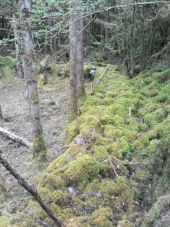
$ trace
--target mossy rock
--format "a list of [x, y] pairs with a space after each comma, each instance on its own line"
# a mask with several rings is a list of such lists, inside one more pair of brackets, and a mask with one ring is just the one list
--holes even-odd
[[[116, 66], [109, 65], [105, 67], [96, 67], [95, 90], [93, 96], [87, 96], [81, 110], [81, 115], [69, 125], [67, 132], [68, 142], [68, 149], [60, 156], [49, 165], [48, 169], [43, 175], [39, 177], [38, 186], [40, 193], [45, 200], [50, 202], [51, 207], [58, 217], [68, 226], [123, 226], [135, 226], [130, 222], [136, 219], [136, 213], [141, 206], [148, 207], [148, 203], [154, 202], [155, 194], [155, 187], [161, 193], [165, 191], [168, 187], [167, 174], [169, 166], [168, 156], [170, 151], [170, 122], [169, 113], [170, 109], [169, 104], [169, 80], [167, 79], [168, 71], [164, 76], [163, 71], [148, 71], [140, 74], [131, 80], [121, 75], [116, 71]], [[43, 218], [41, 211], [36, 219]], [[166, 184], [166, 188], [160, 188]], [[33, 213], [37, 211], [33, 209]]]

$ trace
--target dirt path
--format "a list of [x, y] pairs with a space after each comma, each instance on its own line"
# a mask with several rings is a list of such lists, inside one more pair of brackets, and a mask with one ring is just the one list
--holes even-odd
[[[60, 78], [56, 80], [48, 79], [48, 83], [40, 89], [40, 97], [41, 109], [42, 123], [44, 130], [44, 134], [48, 149], [48, 162], [54, 159], [64, 151], [63, 148], [65, 137], [65, 130], [68, 124], [69, 114], [69, 84], [67, 79], [64, 80]], [[31, 136], [32, 126], [29, 114], [29, 109], [26, 90], [24, 82], [20, 80], [14, 80], [12, 83], [4, 85], [0, 90], [0, 102], [6, 121], [0, 121], [0, 126], [19, 134], [31, 141], [32, 140]], [[4, 156], [19, 173], [27, 179], [31, 180], [36, 175], [40, 174], [43, 171], [35, 168], [32, 164], [32, 154], [28, 149], [5, 138], [0, 135], [0, 150], [2, 150]], [[0, 179], [1, 183], [5, 179], [2, 185], [6, 184], [4, 190], [0, 184], [0, 205], [0, 212], [5, 213], [15, 213], [16, 209], [22, 209], [22, 203], [19, 207], [18, 203], [20, 204], [22, 199], [27, 197], [25, 192], [18, 185], [14, 179], [0, 166]], [[4, 193], [1, 191], [7, 191]]]

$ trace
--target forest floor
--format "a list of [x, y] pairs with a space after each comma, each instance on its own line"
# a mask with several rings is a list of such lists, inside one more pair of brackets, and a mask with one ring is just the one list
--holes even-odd
[[[48, 149], [48, 163], [64, 152], [65, 131], [69, 121], [69, 83], [68, 79], [57, 78], [54, 82], [53, 78], [48, 78], [47, 84], [39, 89], [41, 109], [41, 119], [44, 130], [44, 134]], [[6, 80], [0, 90], [0, 103], [4, 117], [4, 120], [0, 120], [0, 126], [13, 132], [31, 141], [32, 127], [29, 111], [25, 82], [19, 79], [13, 79], [12, 83]], [[42, 173], [46, 166], [35, 168], [32, 163], [33, 158], [30, 150], [0, 135], [0, 149], [3, 153], [3, 157], [7, 159], [13, 168], [17, 170], [22, 176], [31, 181], [32, 177]], [[23, 201], [28, 197], [23, 190], [17, 183], [14, 178], [3, 169], [3, 167], [0, 167], [0, 179], [2, 183], [0, 185], [0, 190], [4, 192], [0, 196], [0, 211], [2, 214], [12, 213], [17, 209], [21, 209], [24, 204]]]

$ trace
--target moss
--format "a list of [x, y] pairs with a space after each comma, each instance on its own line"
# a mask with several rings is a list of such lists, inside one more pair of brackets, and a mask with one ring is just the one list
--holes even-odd
[[39, 74], [38, 77], [37, 82], [38, 88], [41, 88], [45, 83], [46, 85], [47, 80], [45, 74]]
[[157, 150], [160, 143], [160, 141], [156, 139], [152, 140], [151, 139], [151, 143], [150, 141], [148, 148], [147, 146], [147, 151], [151, 153], [151, 154], [155, 153], [156, 149]]
[[55, 168], [60, 168], [69, 163], [71, 159], [71, 155], [70, 157], [69, 153], [64, 153], [64, 154], [58, 157], [57, 159], [50, 163], [49, 168], [48, 166], [48, 170], [50, 170], [51, 171], [57, 169]]
[[160, 218], [161, 214], [162, 214], [167, 210], [169, 210], [170, 206], [170, 194], [168, 194], [163, 196], [162, 196], [158, 198], [158, 199], [151, 209], [146, 215], [144, 221], [142, 225], [142, 227], [147, 227], [154, 226], [155, 221]]
[[129, 146], [128, 142], [124, 139], [123, 138], [119, 140], [116, 142], [112, 143], [109, 145], [108, 146], [109, 151], [111, 151], [111, 154], [116, 157], [118, 158], [122, 158], [123, 154], [123, 152], [127, 150], [129, 147]]
[[13, 67], [15, 67], [16, 63], [15, 59], [10, 56], [5, 56], [7, 57], [0, 56], [0, 67], [8, 66], [12, 68]]
[[8, 219], [4, 217], [0, 217], [0, 226], [3, 227], [10, 227], [12, 225], [9, 225]]
[[132, 182], [128, 181], [127, 178], [123, 176], [118, 176], [116, 180], [115, 190], [115, 194], [120, 195], [116, 197], [115, 204], [117, 207], [122, 208], [122, 206], [129, 211], [132, 211], [134, 209], [135, 205], [134, 203], [135, 199], [135, 195], [137, 192], [137, 188], [136, 190], [135, 185], [133, 186]]
[[160, 108], [151, 113], [146, 114], [144, 117], [145, 124], [146, 122], [150, 127], [156, 125], [162, 121], [166, 116], [166, 112], [164, 108]]
[[70, 219], [66, 221], [66, 226], [69, 227], [73, 227], [77, 226], [82, 227], [86, 226], [87, 227], [91, 227], [91, 224], [90, 226], [88, 218], [84, 216], [79, 216], [81, 217], [75, 217]]
[[52, 193], [51, 197], [54, 204], [55, 203], [59, 205], [63, 205], [62, 206], [69, 202], [70, 198], [68, 194], [69, 193], [64, 192], [60, 190], [56, 190]]
[[85, 153], [85, 149], [74, 143], [73, 143], [71, 144], [70, 144], [68, 149], [67, 152], [67, 153], [73, 157], [77, 156], [79, 153]]
[[92, 223], [97, 227], [113, 227], [112, 221], [113, 217], [113, 215], [112, 210], [108, 207], [103, 207], [101, 208], [100, 208], [92, 213], [91, 220], [92, 218]]
[[51, 192], [49, 197], [54, 197], [51, 201], [50, 205], [55, 213], [64, 221], [67, 226], [134, 226], [129, 220], [136, 220], [136, 212], [142, 207], [148, 207], [148, 203], [151, 203], [155, 197], [155, 188], [159, 193], [164, 193], [168, 187], [168, 180], [167, 174], [169, 166], [168, 155], [170, 151], [170, 137], [169, 98], [160, 103], [158, 97], [163, 94], [167, 97], [169, 90], [167, 77], [156, 71], [145, 72], [130, 80], [115, 71], [115, 66], [108, 66], [106, 67], [96, 67], [95, 90], [94, 95], [87, 97], [81, 109], [81, 115], [69, 126], [67, 131], [69, 140], [69, 145], [67, 150], [60, 156], [50, 164], [46, 173], [39, 178], [38, 186], [43, 197], [49, 201], [48, 193]]
[[29, 215], [33, 216], [31, 217], [35, 219], [38, 218], [43, 219], [47, 217], [47, 215], [45, 211], [43, 211], [43, 210], [39, 205], [38, 203], [33, 201], [29, 201], [28, 206]]
[[99, 161], [102, 161], [108, 158], [109, 157], [109, 153], [107, 152], [107, 148], [103, 146], [95, 146], [91, 149], [94, 151], [95, 158]]
[[60, 76], [64, 78], [67, 77], [69, 77], [69, 64], [51, 64], [50, 67], [50, 71], [49, 71], [52, 76], [55, 76], [60, 77]]
[[42, 187], [38, 186], [40, 187], [37, 187], [37, 190], [40, 195], [43, 199], [43, 200], [48, 201], [52, 200], [51, 199], [51, 193], [49, 189]]
[[9, 56], [3, 57], [4, 56], [0, 56], [0, 78], [1, 78], [5, 77], [4, 78], [13, 76], [14, 74], [15, 76], [15, 71], [16, 63], [15, 59]]
[[160, 89], [159, 93], [156, 97], [156, 101], [159, 102], [169, 102], [170, 98], [170, 83], [167, 84]]
[[34, 156], [38, 161], [45, 161], [46, 159], [46, 155], [47, 151], [45, 143], [43, 137], [39, 136], [41, 137], [36, 138], [33, 142], [33, 146]]
[[135, 225], [128, 220], [124, 219], [126, 220], [122, 220], [118, 222], [117, 227], [135, 227]]
[[109, 199], [111, 199], [111, 196], [115, 195], [116, 190], [116, 186], [114, 182], [112, 180], [106, 179], [102, 181], [99, 185], [99, 190], [103, 197]]
[[100, 168], [99, 169], [99, 164], [93, 159], [88, 155], [82, 155], [78, 157], [77, 158], [77, 159], [69, 163], [65, 172], [65, 176], [68, 181], [75, 182], [80, 181], [87, 180], [87, 181], [92, 179], [98, 176]]

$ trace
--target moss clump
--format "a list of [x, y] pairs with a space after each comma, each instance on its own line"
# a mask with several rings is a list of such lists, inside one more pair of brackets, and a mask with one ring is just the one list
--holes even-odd
[[51, 197], [54, 204], [55, 203], [59, 205], [64, 205], [69, 202], [70, 197], [69, 197], [68, 193], [64, 192], [60, 190], [56, 190], [52, 193]]
[[93, 149], [95, 157], [98, 161], [102, 161], [107, 159], [109, 157], [109, 153], [107, 152], [107, 148], [103, 146], [96, 146], [96, 145], [91, 149]]
[[75, 157], [80, 153], [85, 153], [85, 149], [82, 147], [81, 147], [78, 145], [74, 143], [70, 144], [68, 149], [67, 152], [67, 153], [73, 157]]
[[64, 77], [69, 77], [70, 72], [69, 71], [69, 64], [54, 64], [50, 65], [50, 70], [48, 71], [51, 75], [52, 73], [52, 76], [61, 77], [66, 78]]
[[99, 190], [103, 197], [109, 199], [111, 199], [111, 196], [114, 196], [116, 192], [116, 185], [112, 180], [106, 179], [102, 181], [99, 185]]
[[166, 116], [166, 112], [164, 108], [160, 108], [151, 113], [146, 114], [144, 117], [145, 124], [146, 122], [149, 126], [150, 127], [156, 125], [162, 121]]
[[113, 227], [113, 215], [112, 210], [108, 207], [103, 207], [93, 212], [91, 217], [93, 225], [95, 225], [97, 227]]
[[170, 83], [167, 84], [161, 88], [160, 89], [159, 93], [156, 97], [156, 101], [158, 102], [162, 102], [162, 103], [166, 102], [170, 102]]
[[70, 143], [79, 133], [79, 128], [78, 121], [74, 120], [76, 121], [74, 121], [68, 126], [66, 134], [67, 138], [67, 142]]
[[74, 160], [68, 164], [67, 168], [65, 172], [65, 176], [67, 180], [72, 182], [85, 181], [83, 180], [88, 181], [98, 176], [100, 169], [99, 164], [92, 158], [88, 155], [81, 155], [75, 160]]

